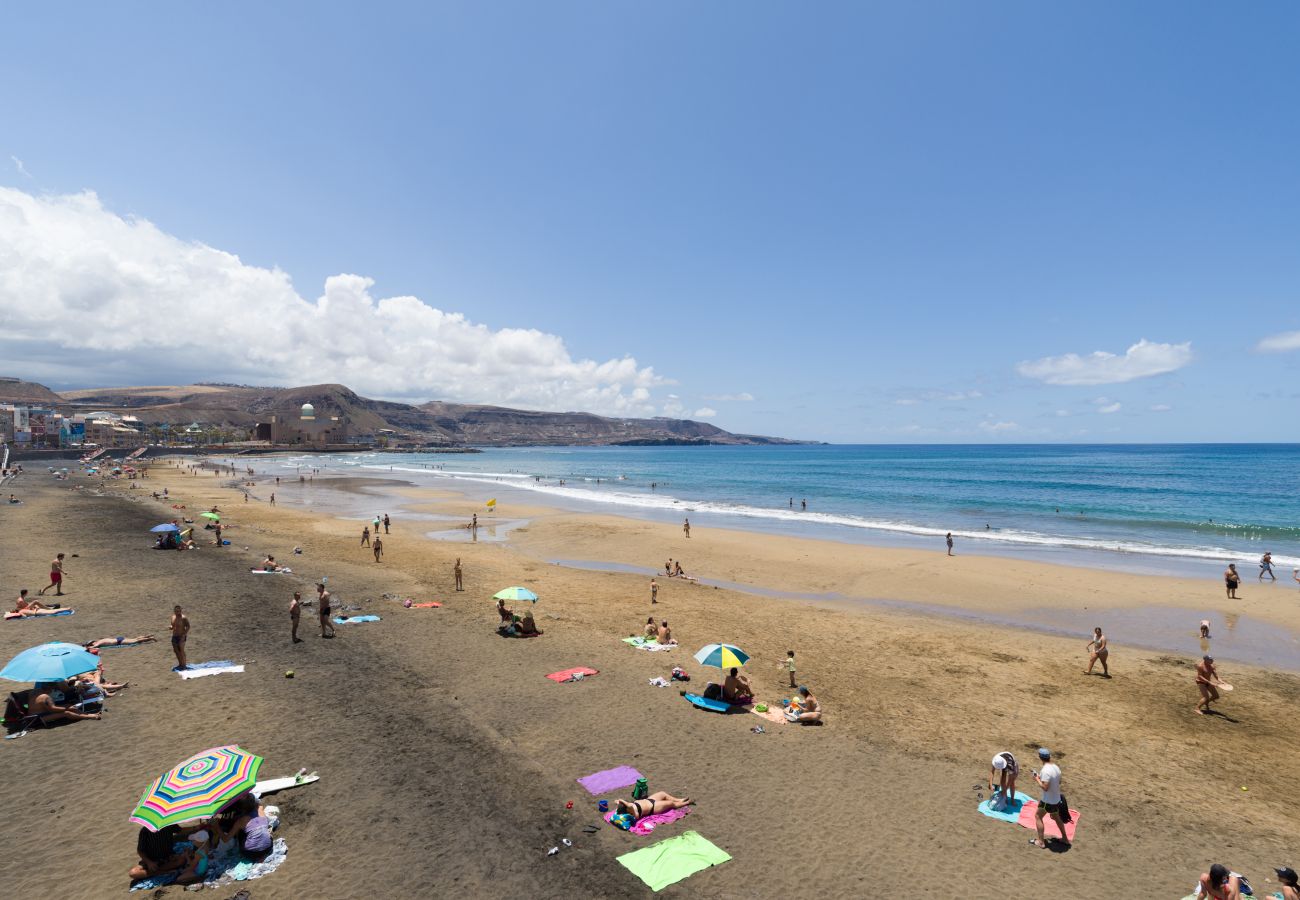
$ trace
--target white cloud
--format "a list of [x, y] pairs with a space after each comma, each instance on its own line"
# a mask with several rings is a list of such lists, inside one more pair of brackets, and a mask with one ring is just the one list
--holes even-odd
[[1300, 330], [1280, 333], [1264, 338], [1257, 344], [1256, 349], [1262, 352], [1284, 352], [1300, 350]]
[[1084, 356], [1073, 353], [1023, 362], [1016, 367], [1021, 375], [1057, 385], [1094, 385], [1120, 383], [1175, 371], [1190, 363], [1193, 357], [1190, 342], [1178, 344], [1154, 343], [1143, 339], [1130, 347], [1122, 356], [1100, 350]]
[[1055, 415], [1058, 417], [1068, 417], [1072, 414], [1068, 410], [1064, 409], [1057, 409]]
[[327, 278], [322, 295], [313, 301], [299, 295], [285, 272], [248, 265], [232, 254], [171, 236], [145, 220], [125, 218], [105, 209], [93, 191], [63, 196], [37, 196], [0, 186], [0, 357], [11, 374], [59, 374], [63, 383], [105, 384], [107, 378], [144, 384], [199, 380], [292, 384], [341, 382], [366, 395], [417, 400], [442, 399], [623, 415], [653, 413], [652, 389], [671, 383], [629, 356], [601, 361], [572, 358], [561, 337], [532, 329], [487, 327], [409, 296], [375, 298], [372, 279], [344, 273]]
[[707, 407], [702, 407], [694, 411], [693, 417], [697, 419], [707, 419], [717, 416], [717, 412], [715, 409]]
[[661, 415], [672, 418], [677, 418], [682, 416], [686, 408], [678, 395], [669, 393], [667, 396], [661, 408]]
[[1117, 412], [1122, 408], [1122, 404], [1119, 402], [1114, 402], [1097, 408], [1097, 412], [1101, 414], [1111, 414]]
[[903, 397], [895, 400], [895, 405], [907, 406], [916, 405], [921, 403], [938, 401], [955, 402], [983, 398], [983, 393], [977, 390], [950, 392], [930, 390], [911, 396]]
[[979, 422], [979, 428], [987, 432], [994, 433], [999, 433], [1017, 430], [1020, 428], [1019, 424], [1013, 421], [996, 421], [987, 420]]
[[11, 155], [11, 160], [15, 168], [20, 174], [29, 179], [33, 178], [26, 168], [22, 160], [15, 155]]
[[725, 394], [703, 395], [705, 400], [717, 402], [752, 402], [755, 398], [750, 392], [740, 392], [732, 394]]

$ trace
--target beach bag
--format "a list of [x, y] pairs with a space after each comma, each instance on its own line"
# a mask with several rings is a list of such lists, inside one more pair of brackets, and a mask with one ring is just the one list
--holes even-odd
[[721, 685], [711, 682], [706, 685], [704, 690], [703, 697], [710, 700], [722, 700], [722, 690]]
[[635, 784], [632, 793], [633, 800], [639, 800], [644, 799], [649, 795], [647, 779], [643, 778], [639, 778]]
[[1068, 824], [1072, 822], [1072, 818], [1069, 809], [1068, 801], [1063, 793], [1060, 796], [1060, 801], [1057, 807], [1063, 823]]

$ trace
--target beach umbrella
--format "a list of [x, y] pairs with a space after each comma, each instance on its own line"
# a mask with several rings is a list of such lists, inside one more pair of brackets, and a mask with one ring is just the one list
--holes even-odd
[[537, 602], [538, 597], [534, 592], [522, 587], [514, 586], [502, 590], [495, 594], [492, 599], [497, 600]]
[[209, 512], [204, 512], [200, 514], [200, 518], [201, 517], [217, 521], [221, 520], [219, 514]]
[[100, 659], [79, 645], [65, 642], [52, 642], [33, 647], [18, 654], [0, 672], [0, 677], [17, 682], [54, 682], [96, 670]]
[[724, 679], [726, 669], [734, 667], [743, 667], [749, 659], [749, 655], [739, 648], [731, 645], [721, 644], [709, 644], [696, 653], [694, 658], [702, 665], [718, 667]]
[[227, 745], [206, 750], [186, 760], [162, 775], [147, 787], [129, 820], [155, 832], [169, 825], [189, 822], [211, 817], [232, 801], [254, 788], [263, 759], [235, 745]]
[[149, 530], [154, 533], [169, 532], [175, 532], [180, 530], [178, 526], [172, 523], [164, 523], [153, 527]]

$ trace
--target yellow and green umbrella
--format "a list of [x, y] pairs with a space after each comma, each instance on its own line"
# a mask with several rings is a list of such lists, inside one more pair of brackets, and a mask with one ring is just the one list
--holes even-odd
[[493, 600], [520, 601], [537, 602], [538, 596], [532, 591], [522, 587], [514, 586], [502, 590], [493, 595]]

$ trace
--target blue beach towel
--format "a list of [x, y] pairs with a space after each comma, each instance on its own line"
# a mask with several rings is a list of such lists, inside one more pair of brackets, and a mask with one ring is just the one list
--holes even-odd
[[996, 811], [991, 808], [992, 797], [986, 799], [979, 803], [978, 811], [985, 816], [1014, 824], [1018, 824], [1020, 816], [1024, 803], [1029, 802], [1032, 798], [1020, 791], [1016, 791], [1012, 802], [1002, 810]]
[[361, 616], [341, 617], [334, 617], [333, 621], [337, 624], [348, 624], [374, 622], [381, 621], [380, 617], [376, 615], [359, 615]]

